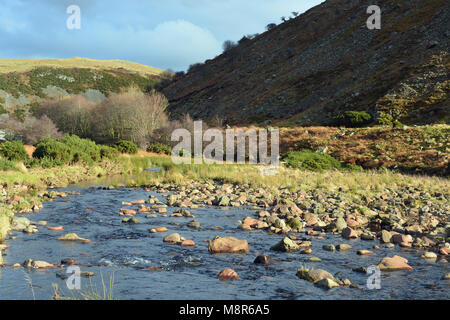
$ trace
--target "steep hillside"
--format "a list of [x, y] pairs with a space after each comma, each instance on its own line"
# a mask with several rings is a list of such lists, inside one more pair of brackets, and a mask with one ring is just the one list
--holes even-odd
[[120, 92], [121, 89], [133, 86], [146, 90], [153, 87], [168, 75], [162, 70], [126, 61], [115, 60], [105, 61], [81, 58], [64, 59], [0, 59], [0, 116], [14, 113], [17, 117], [22, 118], [24, 114], [28, 113], [32, 114], [42, 99], [54, 97], [62, 95], [81, 94], [91, 101], [98, 102], [110, 94]]
[[285, 125], [328, 125], [333, 123], [333, 119], [344, 111], [368, 111], [374, 120], [382, 122], [397, 120], [405, 124], [450, 123], [449, 85], [448, 71], [450, 66], [449, 48], [450, 26], [450, 2], [445, 0], [388, 0], [378, 2], [382, 10], [382, 30], [369, 30], [365, 24], [370, 14], [366, 13], [368, 6], [375, 4], [370, 0], [328, 0], [294, 19], [288, 21], [250, 40], [245, 39], [236, 47], [215, 58], [193, 68], [186, 75], [178, 77], [163, 90], [170, 102], [170, 109], [173, 119], [189, 112], [194, 118], [212, 119], [220, 118], [231, 124], [254, 123], [277, 123]]

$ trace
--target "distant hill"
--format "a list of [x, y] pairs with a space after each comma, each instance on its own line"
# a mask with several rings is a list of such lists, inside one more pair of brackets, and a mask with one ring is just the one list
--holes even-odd
[[365, 111], [371, 114], [373, 121], [396, 120], [408, 125], [415, 124], [450, 123], [450, 105], [448, 97], [450, 85], [448, 74], [450, 66], [449, 46], [450, 28], [450, 0], [393, 0], [377, 1], [382, 10], [382, 30], [369, 30], [366, 25], [368, 17], [367, 8], [375, 3], [371, 0], [328, 0], [299, 16], [272, 28], [268, 31], [253, 38], [243, 38], [236, 47], [232, 48], [216, 58], [192, 67], [187, 74], [178, 76], [163, 91], [170, 101], [170, 111], [173, 119], [188, 113], [195, 118], [210, 119], [219, 118], [230, 124], [262, 124], [273, 123], [283, 125], [330, 125], [345, 111]]
[[43, 99], [74, 94], [80, 94], [97, 103], [112, 93], [116, 93], [127, 87], [133, 86], [138, 87], [144, 91], [152, 88], [168, 75], [167, 71], [126, 61], [116, 60], [98, 60], [83, 58], [71, 58], [69, 59], [0, 59], [0, 116], [13, 113], [18, 114], [32, 113]]

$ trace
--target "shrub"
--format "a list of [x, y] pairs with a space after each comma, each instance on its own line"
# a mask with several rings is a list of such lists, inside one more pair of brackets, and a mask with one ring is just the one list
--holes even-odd
[[226, 52], [227, 52], [236, 47], [237, 45], [236, 43], [230, 40], [226, 40], [223, 44], [223, 51]]
[[166, 145], [161, 143], [157, 143], [155, 144], [151, 144], [147, 149], [148, 152], [154, 152], [152, 153], [162, 154], [171, 155], [172, 151], [172, 148], [168, 145]]
[[369, 113], [362, 111], [345, 111], [344, 113], [337, 117], [337, 125], [339, 126], [352, 127], [362, 127], [367, 125], [371, 123], [372, 121], [372, 117]]
[[304, 150], [302, 151], [295, 151], [289, 152], [283, 157], [283, 161], [285, 161], [287, 167], [305, 170], [319, 171], [324, 170], [335, 168], [337, 169], [341, 168], [340, 162], [327, 154], [314, 152], [309, 150]]
[[26, 151], [22, 142], [18, 141], [7, 141], [0, 144], [0, 155], [1, 155], [8, 160], [13, 160], [18, 161], [25, 160], [29, 159], [28, 155]]
[[266, 26], [266, 30], [268, 31], [272, 30], [278, 26], [274, 23], [271, 23]]
[[[100, 152], [100, 147], [94, 142], [88, 139], [83, 139], [75, 135], [67, 135], [62, 139], [60, 141], [69, 147], [72, 153], [81, 159], [84, 159], [87, 155], [91, 160], [96, 161], [100, 160], [101, 157]], [[78, 162], [75, 158], [73, 162]]]
[[102, 159], [113, 159], [117, 157], [120, 153], [117, 149], [107, 146], [100, 146], [100, 155]]
[[115, 146], [115, 147], [118, 151], [122, 153], [133, 154], [137, 154], [138, 152], [138, 148], [135, 143], [125, 140], [120, 140]]
[[54, 165], [62, 165], [67, 164], [71, 162], [73, 158], [72, 153], [69, 146], [63, 143], [50, 138], [45, 138], [38, 143], [34, 152], [33, 155], [34, 158], [45, 159], [45, 162], [50, 162]]

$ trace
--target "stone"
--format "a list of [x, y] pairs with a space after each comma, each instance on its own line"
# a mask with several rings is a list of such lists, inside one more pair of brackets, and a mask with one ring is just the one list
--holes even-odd
[[326, 251], [334, 252], [336, 249], [334, 245], [330, 244], [326, 245], [322, 245], [324, 246], [322, 248]]
[[392, 242], [396, 244], [407, 243], [409, 243], [407, 236], [402, 234], [396, 234], [392, 235]]
[[256, 264], [262, 264], [266, 265], [273, 262], [273, 261], [270, 257], [262, 255], [261, 255], [257, 257], [256, 258], [253, 263]]
[[334, 225], [333, 225], [337, 230], [338, 232], [342, 232], [343, 229], [347, 228], [347, 224], [346, 222], [342, 217], [338, 217], [334, 223]]
[[303, 250], [299, 253], [302, 254], [307, 255], [312, 254], [312, 249], [306, 249], [304, 250]]
[[352, 249], [352, 246], [351, 246], [347, 244], [338, 244], [340, 245], [336, 246], [337, 251], [348, 251]]
[[340, 285], [333, 280], [328, 278], [324, 278], [316, 283], [317, 285], [318, 286], [327, 289], [331, 289], [339, 287]]
[[63, 226], [51, 227], [47, 226], [47, 229], [53, 231], [64, 231], [64, 227]]
[[425, 252], [422, 256], [422, 258], [430, 260], [434, 260], [438, 257], [436, 253], [432, 252]]
[[320, 258], [316, 257], [311, 257], [307, 260], [310, 262], [321, 262], [322, 260]]
[[184, 240], [181, 244], [181, 246], [186, 247], [191, 247], [195, 246], [195, 242], [191, 240]]
[[247, 240], [240, 240], [233, 237], [226, 237], [222, 238], [217, 236], [215, 239], [209, 242], [208, 251], [213, 254], [224, 253], [249, 253], [249, 248]]
[[149, 231], [152, 233], [164, 233], [168, 232], [168, 229], [165, 227], [160, 227], [152, 229]]
[[77, 265], [77, 261], [75, 259], [71, 258], [65, 258], [67, 259], [62, 259], [61, 261], [61, 265]]
[[57, 240], [62, 241], [68, 241], [85, 242], [91, 242], [90, 240], [79, 237], [76, 233], [69, 233], [57, 239]]
[[24, 233], [31, 234], [37, 233], [39, 232], [36, 226], [32, 225], [27, 226], [24, 230], [23, 228], [23, 231]]
[[127, 209], [121, 209], [120, 212], [124, 215], [135, 216], [137, 214], [136, 211]]
[[244, 219], [243, 224], [248, 226], [252, 227], [259, 224], [260, 221], [256, 219], [249, 217], [248, 217]]
[[392, 238], [392, 236], [390, 232], [386, 230], [382, 230], [381, 233], [381, 242], [384, 243], [390, 243]]
[[190, 222], [186, 225], [190, 228], [197, 229], [197, 230], [201, 229], [200, 223], [198, 221], [194, 220]]
[[348, 227], [342, 230], [342, 237], [346, 239], [354, 239], [358, 238], [358, 235], [356, 231]]
[[37, 261], [30, 259], [28, 259], [23, 262], [22, 266], [26, 268], [43, 269], [55, 268], [55, 266], [54, 265], [44, 261], [35, 260]]
[[382, 259], [378, 265], [381, 271], [391, 271], [408, 270], [412, 272], [413, 268], [407, 264], [408, 260], [402, 257], [398, 256], [393, 256], [395, 257], [387, 257]]
[[163, 242], [174, 244], [177, 244], [182, 242], [181, 237], [178, 233], [175, 233], [168, 235], [165, 237], [164, 236]]
[[370, 255], [374, 254], [374, 252], [367, 250], [358, 250], [357, 253], [359, 255]]
[[293, 231], [298, 232], [304, 231], [303, 230], [303, 223], [301, 222], [299, 218], [294, 218], [290, 220], [289, 219], [288, 225]]
[[11, 230], [16, 231], [22, 231], [28, 227], [31, 223], [30, 220], [24, 217], [13, 217], [13, 219], [11, 225]]
[[299, 246], [293, 241], [288, 237], [284, 237], [280, 242], [275, 245], [271, 247], [271, 250], [276, 251], [287, 252], [299, 250]]
[[225, 269], [219, 273], [218, 278], [221, 279], [226, 279], [230, 280], [235, 279], [239, 279], [239, 277], [237, 273], [233, 270], [229, 268], [227, 268]]
[[315, 283], [322, 280], [326, 278], [334, 280], [334, 278], [330, 273], [326, 271], [321, 269], [317, 269], [309, 270], [304, 268], [300, 268], [297, 272], [297, 276], [302, 279]]
[[450, 280], [450, 273], [447, 273], [447, 274], [443, 276], [443, 280]]
[[361, 239], [367, 241], [372, 241], [376, 238], [374, 236], [368, 233], [365, 233], [361, 234]]

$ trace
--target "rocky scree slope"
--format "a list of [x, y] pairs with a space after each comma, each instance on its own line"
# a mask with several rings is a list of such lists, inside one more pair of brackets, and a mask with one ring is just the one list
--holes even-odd
[[448, 72], [449, 68], [450, 2], [443, 0], [388, 0], [378, 3], [382, 10], [382, 30], [368, 30], [366, 22], [370, 15], [365, 11], [374, 1], [362, 0], [328, 0], [294, 19], [288, 21], [250, 40], [244, 40], [236, 47], [215, 58], [193, 68], [185, 75], [176, 77], [163, 91], [170, 101], [171, 118], [177, 118], [187, 113], [198, 119], [222, 119], [229, 124], [262, 124], [268, 121], [282, 125], [333, 125], [333, 119], [344, 111], [355, 110], [370, 112], [374, 120], [393, 119], [408, 125], [415, 124], [450, 123], [449, 85]]

